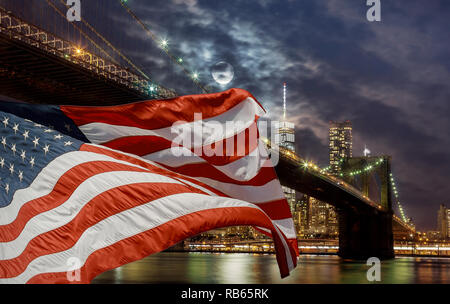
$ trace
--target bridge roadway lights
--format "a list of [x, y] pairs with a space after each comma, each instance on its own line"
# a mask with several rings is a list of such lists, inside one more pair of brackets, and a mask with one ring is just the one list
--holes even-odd
[[347, 259], [362, 260], [366, 260], [371, 257], [376, 257], [380, 259], [389, 259], [394, 258], [392, 222], [392, 214], [385, 212], [378, 212], [370, 210], [361, 212], [361, 211], [338, 210], [339, 222], [339, 250], [338, 255], [343, 258]]

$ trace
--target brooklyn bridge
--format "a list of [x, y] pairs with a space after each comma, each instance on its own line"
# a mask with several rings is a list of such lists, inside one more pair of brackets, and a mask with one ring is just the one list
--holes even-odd
[[[102, 105], [122, 104], [142, 100], [171, 98], [177, 96], [176, 90], [157, 83], [154, 78], [145, 73], [84, 19], [80, 22], [70, 23], [65, 18], [66, 7], [63, 1], [58, 5], [51, 1], [41, 1], [49, 6], [44, 8], [55, 15], [48, 20], [53, 20], [58, 25], [36, 24], [18, 13], [20, 1], [8, 1], [8, 5], [0, 8], [0, 94], [15, 100], [39, 104]], [[272, 149], [272, 153], [279, 153], [280, 160], [276, 168], [280, 180], [283, 185], [336, 207], [339, 226], [339, 255], [344, 258], [363, 259], [370, 257], [390, 258], [394, 257], [394, 238], [415, 233], [415, 229], [402, 212], [397, 216], [394, 211], [398, 208], [392, 181], [391, 157], [386, 155], [357, 160], [343, 160], [342, 167], [348, 172], [355, 172], [363, 178], [357, 179], [351, 174], [333, 175], [288, 150], [280, 148]], [[131, 10], [124, 1], [118, 1], [125, 11], [161, 48], [162, 54], [178, 65], [202, 93], [209, 89], [201, 85], [196, 74], [189, 71], [183, 64], [183, 60], [170, 53], [164, 41], [158, 40], [150, 30]], [[83, 43], [72, 41], [63, 33], [54, 33], [49, 30], [52, 26], [59, 29], [66, 28], [82, 37]], [[272, 145], [267, 139], [266, 143], [269, 149]], [[367, 170], [368, 166], [374, 170]]]

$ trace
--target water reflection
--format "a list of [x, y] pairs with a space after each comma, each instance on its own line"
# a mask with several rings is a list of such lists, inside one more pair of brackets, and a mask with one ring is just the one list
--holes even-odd
[[[368, 268], [365, 263], [343, 260], [336, 256], [330, 255], [302, 255], [299, 260], [299, 266], [286, 278], [281, 280], [275, 257], [274, 255], [237, 253], [231, 254], [209, 253], [172, 253], [155, 254], [144, 259], [104, 273], [96, 278], [92, 283], [262, 283], [266, 284], [275, 283], [325, 283], [329, 284], [350, 283], [369, 283], [366, 278], [366, 272]], [[381, 262], [381, 283], [450, 283], [450, 258], [424, 258], [403, 257]]]

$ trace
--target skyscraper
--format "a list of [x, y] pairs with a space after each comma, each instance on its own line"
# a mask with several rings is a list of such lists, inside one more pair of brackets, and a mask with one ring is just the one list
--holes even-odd
[[280, 121], [282, 122], [279, 122], [279, 127], [275, 136], [275, 143], [280, 146], [289, 150], [295, 152], [295, 137], [294, 130], [295, 132], [294, 124], [289, 122], [284, 121]]
[[[331, 121], [329, 129], [329, 144], [330, 172], [337, 175], [340, 171], [340, 159], [346, 157], [352, 157], [352, 125], [350, 121], [338, 122]], [[337, 236], [338, 232], [338, 222], [336, 209], [332, 206], [326, 203], [310, 197], [308, 199], [309, 208], [308, 213], [308, 232], [313, 235], [321, 234], [319, 235]]]
[[347, 120], [343, 122], [337, 122], [331, 121], [329, 129], [329, 148], [330, 170], [331, 173], [336, 174], [340, 172], [340, 159], [347, 157], [352, 157], [352, 126], [351, 122]]
[[450, 238], [450, 209], [448, 208], [443, 204], [442, 204], [438, 212], [438, 229], [440, 232], [440, 234], [443, 239], [447, 239]]
[[310, 196], [309, 225], [309, 232], [314, 235], [324, 235], [333, 236], [337, 235], [338, 229], [337, 215], [334, 207], [328, 204], [311, 197]]
[[300, 194], [302, 193], [297, 193], [296, 196], [297, 201], [296, 208], [296, 212], [294, 220], [295, 220], [296, 218], [297, 222], [295, 222], [300, 238], [301, 237], [307, 234], [309, 230], [310, 224], [310, 213], [309, 215], [310, 207], [310, 197], [306, 195]]
[[290, 150], [290, 151], [295, 152], [295, 133], [294, 135], [295, 129], [294, 124], [286, 121], [286, 113], [287, 109], [286, 100], [286, 82], [283, 85], [283, 114], [282, 121], [280, 122], [275, 134], [275, 144]]
[[[275, 144], [279, 146], [287, 149], [295, 153], [295, 128], [294, 124], [286, 121], [286, 107], [287, 109], [286, 102], [286, 83], [283, 83], [283, 116], [282, 120], [279, 124], [278, 130], [275, 130]], [[295, 209], [296, 199], [296, 195], [295, 190], [284, 186], [282, 186], [283, 191], [291, 209], [291, 212], [294, 213]]]

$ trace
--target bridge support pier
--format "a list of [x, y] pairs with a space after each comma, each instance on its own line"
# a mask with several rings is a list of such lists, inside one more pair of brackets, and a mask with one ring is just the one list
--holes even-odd
[[339, 251], [338, 255], [342, 258], [360, 260], [366, 260], [370, 257], [376, 257], [380, 259], [387, 259], [394, 258], [392, 219], [392, 213], [386, 212], [380, 212], [369, 210], [363, 212], [351, 210], [338, 210], [339, 220]]

